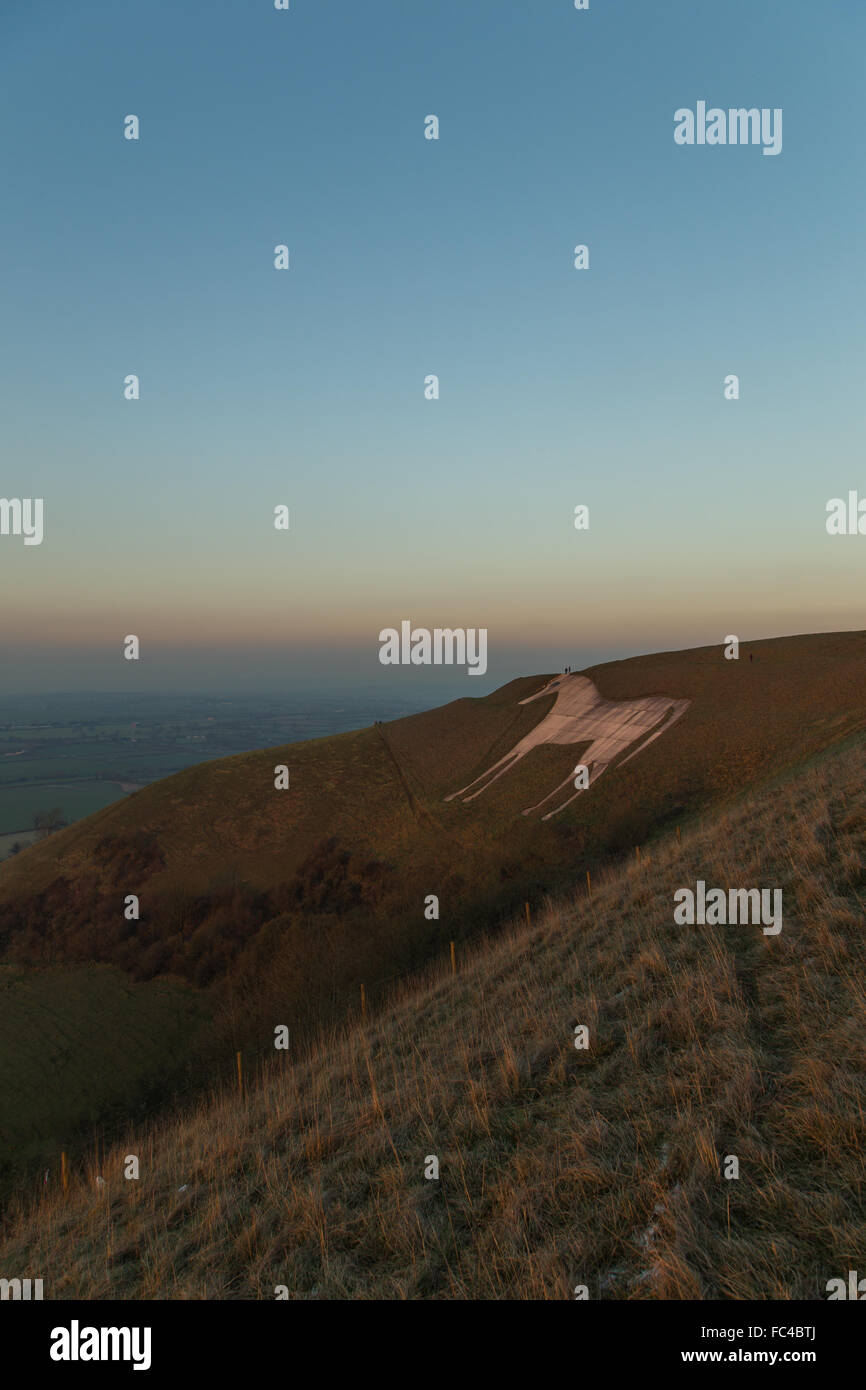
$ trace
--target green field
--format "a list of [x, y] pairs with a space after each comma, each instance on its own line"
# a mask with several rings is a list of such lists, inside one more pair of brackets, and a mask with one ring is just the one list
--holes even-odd
[[36, 842], [37, 836], [35, 829], [7, 834], [0, 834], [0, 863], [10, 854], [11, 850], [16, 843], [23, 849]]
[[204, 753], [190, 754], [179, 748], [177, 752], [161, 753], [138, 751], [135, 746], [119, 745], [116, 752], [95, 745], [89, 748], [85, 743], [79, 747], [70, 745], [53, 751], [49, 746], [38, 756], [0, 758], [0, 786], [34, 783], [51, 780], [101, 778], [144, 782], [165, 775], [173, 769], [204, 757]]
[[124, 795], [118, 783], [95, 780], [69, 783], [59, 781], [12, 787], [0, 786], [0, 835], [12, 834], [32, 828], [37, 812], [60, 807], [67, 822], [79, 820], [117, 801]]

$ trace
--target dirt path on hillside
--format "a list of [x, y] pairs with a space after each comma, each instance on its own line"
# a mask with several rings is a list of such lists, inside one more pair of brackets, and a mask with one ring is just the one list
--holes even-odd
[[380, 737], [398, 780], [406, 796], [409, 808], [417, 820], [421, 820], [424, 814], [423, 809], [411, 788], [407, 778], [393, 749], [385, 733], [384, 728], [381, 722], [377, 722], [374, 726]]

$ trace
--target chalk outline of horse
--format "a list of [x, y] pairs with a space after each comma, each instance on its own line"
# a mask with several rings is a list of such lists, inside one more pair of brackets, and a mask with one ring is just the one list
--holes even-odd
[[[526, 705], [557, 691], [556, 703], [540, 722], [507, 753], [483, 773], [464, 787], [446, 797], [446, 802], [461, 797], [465, 803], [471, 802], [526, 756], [534, 748], [549, 743], [564, 745], [590, 742], [580, 765], [587, 766], [590, 787], [604, 773], [614, 760], [640, 737], [641, 743], [616, 765], [622, 767], [664, 732], [684, 713], [692, 701], [653, 696], [621, 701], [606, 701], [589, 678], [575, 674], [565, 674], [554, 678], [534, 694], [518, 703]], [[569, 784], [574, 785], [577, 768], [537, 804], [524, 810], [523, 816], [537, 811]], [[542, 816], [542, 820], [549, 820], [570, 805], [586, 788], [579, 788], [559, 806]], [[606, 717], [616, 717], [611, 728], [599, 730], [597, 724]]]

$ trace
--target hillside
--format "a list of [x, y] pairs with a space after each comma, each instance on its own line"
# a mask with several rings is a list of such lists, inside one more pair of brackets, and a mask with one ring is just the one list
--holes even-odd
[[[551, 677], [522, 677], [483, 699], [466, 698], [425, 713], [351, 733], [218, 760], [162, 780], [52, 836], [0, 867], [0, 950], [9, 960], [48, 961], [106, 960], [145, 978], [171, 971], [202, 985], [225, 972], [244, 943], [271, 917], [339, 915], [360, 906], [366, 918], [408, 910], [417, 920], [427, 893], [437, 893], [450, 920], [501, 905], [505, 886], [514, 881], [513, 904], [527, 891], [553, 887], [557, 877], [642, 842], [663, 824], [702, 810], [866, 724], [866, 634], [847, 633], [772, 640], [743, 646], [740, 661], [724, 661], [721, 647], [666, 653], [607, 664], [585, 672], [608, 702], [660, 697], [689, 704], [675, 725], [624, 765], [612, 769], [550, 825], [521, 814], [568, 778], [586, 744], [537, 747], [480, 796], [469, 802], [453, 797], [516, 747], [554, 709], [555, 693], [532, 700]], [[141, 918], [133, 925], [123, 919], [123, 900], [131, 892], [141, 898]], [[221, 911], [232, 916], [237, 940], [205, 921]], [[289, 768], [289, 790], [274, 790], [274, 767]]]
[[[861, 1266], [866, 1242], [866, 1196], [862, 1181], [866, 949], [863, 903], [866, 880], [866, 738], [856, 737], [677, 835], [670, 833], [577, 893], [494, 939], [459, 952], [456, 977], [445, 962], [406, 986], [374, 1017], [320, 1037], [310, 1048], [273, 1054], [262, 1080], [241, 1100], [231, 1092], [169, 1125], [131, 1132], [99, 1167], [81, 1167], [65, 1197], [55, 1179], [0, 1245], [0, 1271], [38, 1271], [48, 1298], [272, 1299], [281, 1284], [296, 1298], [568, 1298], [579, 1283], [595, 1298], [824, 1299], [827, 1281]], [[785, 921], [777, 936], [753, 926], [677, 926], [673, 894], [700, 879], [711, 885], [781, 888]], [[140, 1180], [123, 1179], [125, 1154], [141, 1157]], [[719, 1176], [728, 1154], [739, 1158], [739, 1179]], [[574, 1048], [575, 1025], [589, 1026], [589, 1049]], [[440, 1160], [439, 1180], [424, 1178], [431, 1155]]]
[[[846, 632], [743, 644], [739, 661], [725, 661], [721, 646], [605, 664], [567, 678], [521, 677], [485, 698], [464, 698], [438, 709], [343, 735], [231, 757], [195, 767], [145, 788], [0, 864], [0, 963], [13, 969], [8, 1018], [17, 995], [29, 1001], [14, 1031], [0, 1027], [0, 1066], [13, 1067], [22, 1056], [52, 1059], [50, 1088], [42, 1087], [35, 1063], [24, 1113], [10, 1099], [0, 1113], [0, 1177], [23, 1152], [45, 1164], [117, 1121], [116, 1088], [105, 1067], [81, 1068], [80, 1058], [125, 1047], [120, 1009], [101, 1011], [90, 996], [104, 977], [78, 974], [48, 1047], [43, 1028], [67, 971], [101, 966], [120, 972], [119, 991], [136, 989], [142, 1017], [148, 1016], [147, 989], [159, 987], [152, 1018], [172, 1008], [171, 1027], [157, 1027], [154, 1045], [134, 1050], [125, 1071], [136, 1106], [178, 1084], [194, 1088], [228, 1068], [238, 1047], [252, 1060], [269, 1050], [274, 1018], [287, 1022], [296, 1041], [357, 1009], [361, 983], [373, 1008], [393, 983], [516, 914], [647, 845], [668, 827], [684, 826], [866, 727], [866, 635]], [[577, 761], [593, 758], [591, 786], [575, 798], [571, 780]], [[123, 906], [133, 893], [140, 900], [139, 920], [127, 920]], [[274, 789], [274, 768], [289, 768], [289, 789]], [[25, 1149], [17, 1140], [26, 1113]]]
[[56, 1161], [58, 1149], [69, 1145], [77, 1130], [92, 1140], [95, 1127], [141, 1116], [197, 1078], [189, 1072], [190, 1059], [213, 1027], [206, 996], [175, 980], [134, 983], [114, 967], [93, 965], [35, 969], [0, 966], [0, 1055], [3, 1079], [0, 1088], [0, 1154], [20, 1170]]

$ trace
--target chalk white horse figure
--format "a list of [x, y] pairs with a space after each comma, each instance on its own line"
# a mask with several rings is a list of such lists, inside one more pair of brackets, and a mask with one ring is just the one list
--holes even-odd
[[[546, 744], [568, 744], [591, 743], [580, 761], [588, 768], [588, 783], [596, 782], [612, 761], [639, 739], [640, 743], [619, 765], [623, 765], [669, 728], [688, 708], [690, 701], [659, 697], [648, 697], [623, 701], [606, 701], [589, 678], [574, 674], [556, 677], [535, 694], [519, 702], [526, 705], [557, 691], [554, 708], [505, 755], [471, 783], [444, 799], [449, 800], [462, 796], [465, 803], [473, 800], [513, 767], [534, 748]], [[540, 802], [522, 812], [526, 816], [537, 810], [568, 786], [574, 787], [574, 770]], [[546, 820], [557, 814], [580, 795], [580, 788], [541, 818]]]

